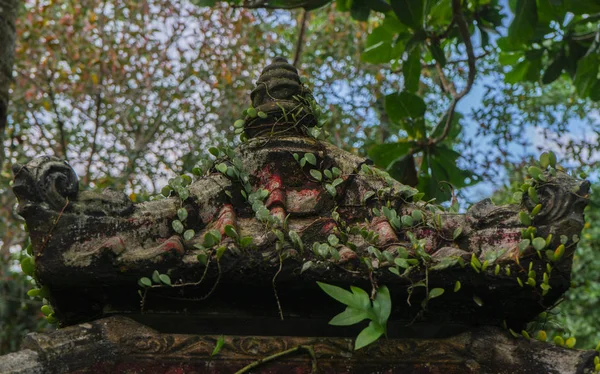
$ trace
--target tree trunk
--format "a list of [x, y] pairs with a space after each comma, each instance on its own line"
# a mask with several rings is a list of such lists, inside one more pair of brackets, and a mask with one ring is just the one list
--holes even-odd
[[[0, 145], [3, 143], [7, 121], [8, 106], [9, 98], [9, 89], [12, 76], [12, 69], [14, 57], [15, 41], [16, 32], [15, 25], [15, 21], [17, 13], [18, 0], [0, 0]], [[0, 155], [0, 164], [4, 156], [3, 152]]]

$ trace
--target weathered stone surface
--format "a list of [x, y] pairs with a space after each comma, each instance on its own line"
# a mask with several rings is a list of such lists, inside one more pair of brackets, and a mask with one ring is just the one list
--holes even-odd
[[[36, 355], [40, 366], [32, 368], [27, 361], [15, 368], [0, 373], [45, 373], [49, 374], [78, 373], [187, 373], [233, 373], [258, 360], [301, 346], [310, 347], [314, 352], [318, 373], [339, 373], [343, 372], [362, 373], [534, 373], [579, 374], [591, 372], [595, 352], [570, 350], [536, 341], [513, 338], [496, 328], [488, 327], [476, 328], [450, 338], [438, 339], [384, 339], [359, 351], [353, 351], [353, 339], [325, 337], [243, 336], [226, 335], [220, 352], [215, 356], [211, 356], [219, 336], [161, 333], [123, 317], [112, 317], [63, 329], [47, 334], [30, 334], [23, 345], [29, 350], [0, 358], [0, 368], [6, 368], [6, 361], [16, 356], [35, 362]], [[313, 362], [308, 352], [301, 350], [258, 365], [253, 373], [311, 373]]]
[[[259, 367], [260, 373], [310, 372], [313, 361], [306, 352], [314, 352], [320, 372], [499, 373], [583, 373], [590, 370], [595, 353], [569, 350], [535, 341], [514, 339], [496, 327], [504, 323], [518, 332], [541, 312], [553, 305], [570, 286], [571, 263], [588, 198], [589, 184], [557, 170], [545, 171], [519, 205], [494, 206], [489, 199], [474, 205], [464, 214], [454, 214], [414, 197], [417, 191], [390, 178], [387, 174], [369, 166], [369, 161], [306, 135], [319, 130], [318, 111], [309, 90], [301, 84], [295, 69], [279, 58], [265, 70], [252, 94], [253, 108], [242, 125], [249, 140], [216, 161], [215, 166], [175, 196], [134, 205], [123, 193], [108, 190], [102, 193], [79, 191], [77, 176], [64, 161], [47, 157], [14, 167], [14, 191], [19, 200], [19, 212], [28, 224], [35, 261], [35, 278], [52, 305], [61, 326], [74, 325], [53, 333], [29, 336], [22, 356], [31, 357], [32, 369], [50, 373], [232, 373], [250, 363], [296, 347], [304, 347]], [[316, 281], [375, 290], [384, 283], [390, 289], [392, 308], [386, 339], [355, 352], [351, 340], [362, 328], [330, 326], [327, 322], [344, 307], [317, 288]], [[154, 271], [169, 275], [173, 285], [146, 287], [138, 297], [138, 278], [151, 276]], [[519, 244], [529, 225], [549, 254]], [[195, 233], [187, 238], [171, 224], [183, 207], [186, 227]], [[219, 334], [227, 335], [219, 357], [210, 356]], [[419, 264], [403, 274], [397, 260], [407, 258]], [[428, 300], [428, 289], [445, 288], [443, 296]], [[207, 234], [218, 231], [219, 243], [206, 244]], [[562, 241], [566, 244], [562, 256], [552, 257]], [[252, 237], [251, 246], [240, 245], [243, 237]], [[265, 190], [264, 200], [248, 197]], [[0, 367], [15, 361], [0, 358]], [[459, 281], [460, 291], [451, 292]]]
[[46, 372], [44, 363], [40, 359], [39, 355], [35, 350], [25, 349], [20, 351], [8, 354], [0, 357], [0, 373], [5, 374], [42, 374]]
[[[200, 304], [230, 305], [232, 310], [271, 314], [246, 295], [261, 299], [273, 294], [275, 285], [282, 298], [283, 313], [293, 319], [319, 315], [315, 323], [324, 323], [332, 314], [336, 304], [322, 300], [327, 309], [315, 312], [306, 309], [303, 300], [324, 296], [316, 287], [316, 280], [343, 285], [358, 284], [367, 289], [378, 283], [389, 285], [395, 303], [392, 318], [409, 322], [417, 318], [442, 323], [498, 325], [504, 321], [517, 330], [546, 308], [553, 305], [569, 287], [572, 257], [577, 244], [571, 239], [581, 231], [584, 222], [583, 211], [588, 201], [589, 183], [557, 171], [535, 186], [542, 207], [532, 221], [537, 237], [548, 238], [547, 248], [553, 250], [560, 245], [562, 235], [569, 239], [562, 259], [552, 262], [531, 247], [521, 252], [519, 245], [525, 225], [520, 222], [518, 213], [531, 211], [536, 204], [526, 193], [520, 205], [495, 206], [488, 199], [474, 205], [464, 214], [452, 214], [413, 198], [417, 191], [372, 168], [367, 160], [305, 135], [315, 124], [312, 95], [300, 82], [294, 68], [279, 60], [265, 70], [252, 95], [254, 107], [266, 114], [246, 118], [245, 126], [250, 139], [226, 157], [216, 161], [243, 171], [248, 181], [213, 169], [190, 185], [188, 198], [175, 197], [133, 205], [124, 194], [108, 190], [103, 193], [78, 192], [77, 176], [65, 162], [54, 158], [38, 158], [24, 166], [14, 165], [14, 190], [19, 199], [19, 213], [26, 219], [33, 245], [36, 281], [47, 287], [57, 318], [67, 325], [115, 313], [140, 313], [137, 279], [150, 276], [154, 270], [171, 275], [173, 288], [151, 288], [144, 303], [145, 312], [173, 312], [172, 304], [200, 315], [207, 313]], [[423, 266], [399, 277], [388, 270], [405, 247], [411, 256], [433, 256], [428, 273]], [[213, 246], [206, 266], [196, 259], [208, 231], [219, 230], [227, 250], [219, 261]], [[268, 191], [263, 208], [279, 222], [267, 224], [241, 194], [243, 188]], [[420, 305], [426, 294], [424, 288], [416, 288], [410, 295], [408, 286], [426, 279], [430, 288], [440, 287], [450, 291], [459, 280], [463, 289], [431, 301], [426, 311]], [[187, 210], [186, 226], [196, 234], [187, 241], [170, 225], [181, 206]], [[379, 213], [391, 208], [399, 218], [419, 211], [422, 218], [411, 224], [396, 223]], [[240, 235], [253, 238], [252, 246], [245, 249], [224, 234], [228, 224]], [[325, 253], [327, 259], [312, 249], [314, 243], [327, 243], [330, 235], [335, 233], [341, 241]], [[311, 170], [338, 170], [337, 185], [316, 179]], [[545, 295], [539, 287], [549, 263], [552, 267]], [[314, 154], [314, 164], [300, 165], [294, 154], [300, 156]], [[411, 235], [424, 241], [424, 254], [417, 253]], [[483, 263], [488, 260], [487, 268], [471, 269], [471, 255]], [[305, 249], [293, 244], [288, 230], [296, 231]], [[526, 283], [533, 270], [536, 286], [521, 286], [516, 280]], [[273, 295], [268, 310], [276, 312]], [[369, 239], [361, 235], [369, 231], [377, 235]], [[182, 302], [152, 302], [155, 298]], [[467, 266], [462, 268], [455, 264], [460, 258]], [[450, 260], [455, 265], [438, 271]], [[371, 248], [376, 247], [382, 254], [378, 256]], [[312, 266], [300, 271], [309, 260]], [[289, 113], [293, 109], [302, 121]], [[484, 302], [474, 303], [474, 295]]]

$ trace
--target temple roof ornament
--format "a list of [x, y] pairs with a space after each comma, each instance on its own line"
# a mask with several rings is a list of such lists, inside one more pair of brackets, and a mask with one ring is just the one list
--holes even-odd
[[[589, 182], [571, 177], [555, 165], [547, 165], [528, 180], [520, 204], [496, 206], [488, 198], [459, 215], [431, 202], [423, 201], [418, 191], [396, 181], [364, 159], [311, 136], [311, 128], [318, 126], [319, 108], [309, 90], [301, 83], [296, 69], [280, 57], [264, 69], [251, 95], [252, 107], [246, 110], [243, 127], [248, 140], [234, 150], [216, 149], [213, 160], [202, 163], [198, 178], [178, 177], [170, 181], [164, 198], [133, 204], [123, 193], [110, 190], [100, 193], [78, 191], [77, 174], [63, 161], [50, 157], [37, 158], [25, 165], [14, 165], [14, 191], [19, 200], [19, 212], [26, 220], [32, 244], [33, 276], [53, 308], [53, 315], [63, 327], [114, 315], [126, 315], [161, 331], [173, 332], [173, 312], [187, 322], [189, 332], [243, 335], [355, 336], [356, 329], [329, 326], [326, 322], [343, 308], [319, 289], [317, 281], [348, 287], [353, 284], [373, 293], [379, 285], [387, 285], [391, 293], [392, 307], [387, 336], [444, 337], [481, 325], [503, 325], [518, 330], [556, 303], [569, 287], [573, 254], [584, 222], [583, 211], [588, 202]], [[431, 298], [432, 289], [443, 289], [444, 293]]]

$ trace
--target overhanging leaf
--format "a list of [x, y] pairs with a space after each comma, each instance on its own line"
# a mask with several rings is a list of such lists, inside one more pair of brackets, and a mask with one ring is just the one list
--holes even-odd
[[424, 116], [426, 109], [426, 105], [422, 98], [409, 92], [403, 91], [404, 92], [387, 95], [385, 99], [385, 110], [391, 120], [398, 123], [407, 118], [418, 118]]
[[423, 25], [423, 13], [424, 5], [423, 0], [392, 0], [391, 3], [392, 8], [397, 17], [398, 17], [399, 21], [413, 29], [417, 30], [422, 29]]
[[374, 146], [370, 148], [368, 153], [371, 160], [373, 160], [376, 165], [381, 167], [385, 169], [392, 163], [402, 157], [408, 152], [412, 145], [412, 143], [404, 142], [400, 142], [396, 143], [380, 144]]
[[405, 61], [404, 61], [402, 69], [404, 80], [404, 87], [406, 91], [411, 92], [415, 92], [418, 90], [419, 86], [421, 71], [421, 65], [420, 60], [421, 50], [418, 44], [410, 53]]
[[517, 0], [516, 2], [515, 17], [511, 23], [508, 30], [508, 37], [511, 44], [516, 45], [522, 44], [530, 40], [534, 33], [537, 22], [537, 7], [536, 0]]
[[589, 54], [580, 59], [578, 63], [574, 82], [577, 92], [582, 98], [588, 97], [594, 85], [597, 81], [597, 77], [599, 65], [599, 57], [597, 53], [589, 53]]

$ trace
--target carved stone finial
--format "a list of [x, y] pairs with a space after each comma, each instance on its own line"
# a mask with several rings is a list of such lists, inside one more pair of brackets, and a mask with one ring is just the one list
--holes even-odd
[[252, 106], [257, 113], [262, 112], [267, 116], [248, 115], [245, 120], [245, 131], [248, 138], [286, 134], [305, 135], [307, 128], [315, 126], [317, 122], [312, 110], [314, 99], [309, 89], [302, 84], [296, 68], [288, 63], [286, 59], [281, 57], [276, 57], [271, 64], [265, 67], [256, 83], [256, 87], [251, 93]]

